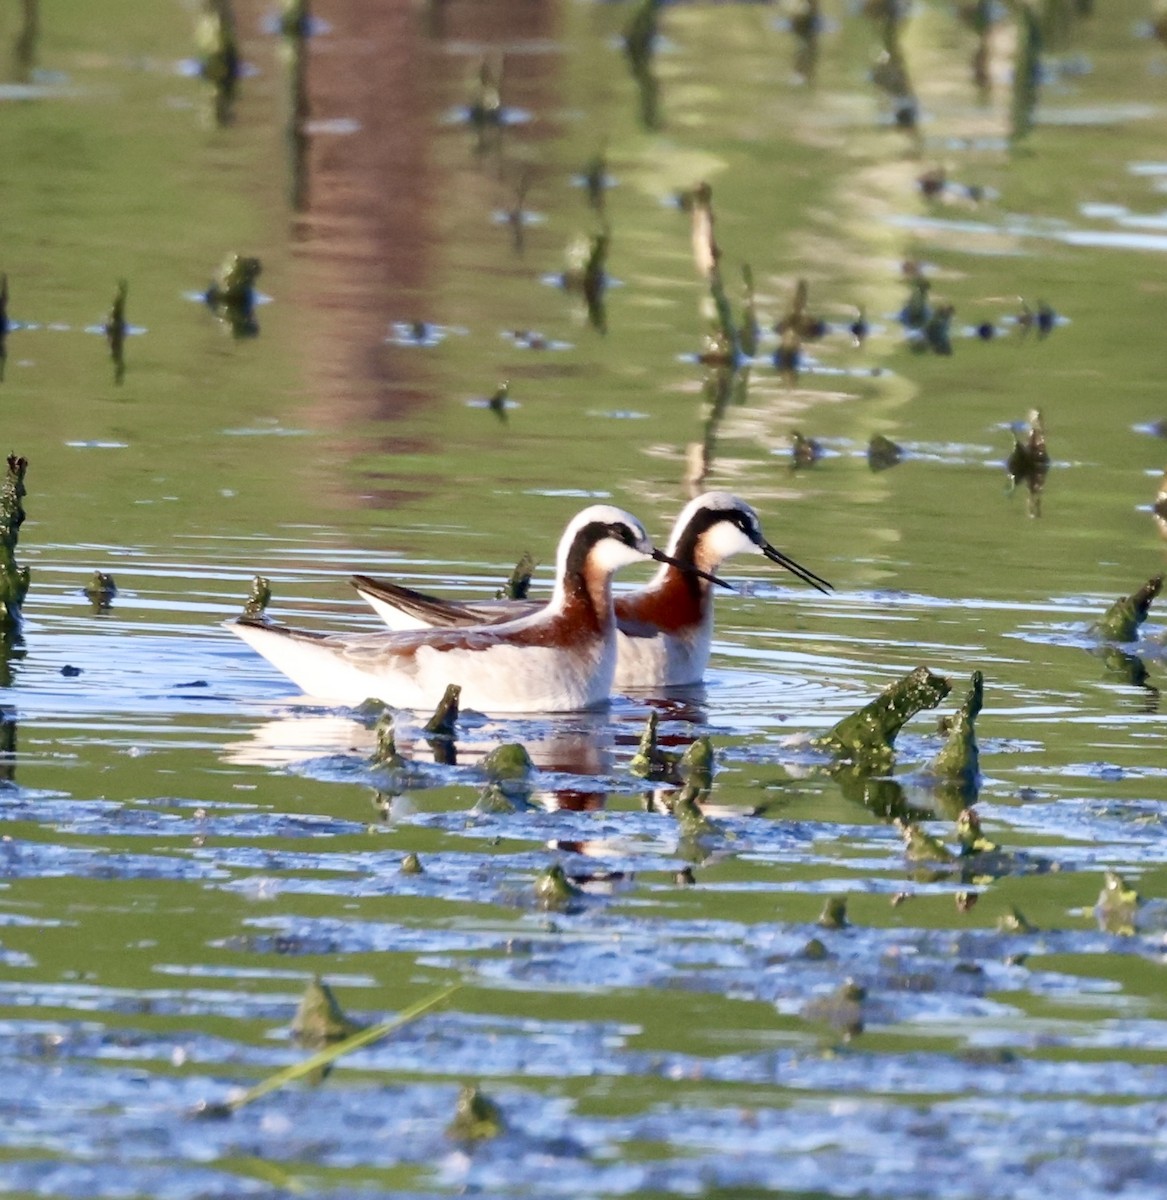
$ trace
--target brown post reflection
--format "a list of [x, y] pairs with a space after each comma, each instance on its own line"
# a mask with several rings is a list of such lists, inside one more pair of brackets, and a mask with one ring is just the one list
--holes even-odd
[[[294, 147], [302, 168], [295, 194], [302, 208], [293, 228], [303, 266], [293, 281], [289, 308], [303, 317], [297, 336], [316, 423], [337, 428], [405, 413], [432, 400], [428, 344], [398, 345], [385, 341], [393, 322], [434, 327], [451, 318], [437, 289], [448, 289], [442, 232], [459, 208], [475, 209], [466, 219], [481, 219], [484, 239], [497, 235], [489, 216], [498, 202], [500, 162], [493, 155], [475, 156], [472, 131], [446, 119], [451, 107], [463, 103], [484, 55], [496, 58], [527, 39], [549, 39], [554, 18], [551, 7], [524, 0], [449, 0], [422, 9], [410, 4], [387, 5], [376, 0], [353, 0], [344, 4], [318, 4], [314, 10], [329, 32], [308, 38], [293, 109], [309, 113], [307, 144]], [[501, 154], [513, 140], [536, 138], [539, 112], [553, 104], [555, 54], [507, 54], [505, 91], [535, 113], [533, 124], [506, 133]], [[367, 479], [360, 485], [361, 503], [391, 507], [403, 497], [390, 486], [380, 490]], [[411, 453], [427, 449], [420, 439], [393, 439], [393, 451]], [[379, 449], [364, 436], [351, 450], [363, 457]], [[320, 123], [351, 121], [352, 133], [334, 133]], [[448, 139], [465, 139], [466, 154], [450, 153]], [[424, 488], [424, 477], [410, 483]]]

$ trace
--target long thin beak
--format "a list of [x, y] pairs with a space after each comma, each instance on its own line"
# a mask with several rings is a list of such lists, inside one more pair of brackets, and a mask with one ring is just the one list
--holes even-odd
[[691, 564], [684, 563], [666, 554], [662, 551], [654, 548], [651, 554], [652, 559], [668, 564], [689, 574], [694, 574], [721, 587], [732, 590], [732, 585], [717, 577], [698, 568]]
[[833, 589], [832, 585], [828, 582], [802, 566], [775, 548], [767, 542], [761, 542], [760, 547], [764, 555], [772, 561], [782, 566], [799, 578], [824, 594], [830, 593]]

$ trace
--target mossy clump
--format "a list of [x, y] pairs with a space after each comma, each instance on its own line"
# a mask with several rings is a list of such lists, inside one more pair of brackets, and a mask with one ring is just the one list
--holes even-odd
[[257, 257], [233, 253], [227, 257], [204, 294], [205, 303], [229, 328], [237, 338], [258, 336], [259, 326], [254, 313], [258, 300], [255, 285], [262, 271], [262, 264]]
[[659, 780], [673, 777], [680, 756], [660, 749], [658, 743], [659, 714], [654, 708], [649, 713], [636, 751], [629, 763], [629, 769], [632, 774], [646, 779]]
[[836, 930], [844, 928], [849, 924], [847, 917], [847, 902], [846, 897], [834, 896], [827, 899], [816, 923], [824, 928]]
[[99, 570], [95, 570], [88, 584], [82, 589], [83, 593], [92, 605], [94, 613], [105, 613], [109, 611], [118, 590], [113, 576]]
[[581, 889], [572, 884], [561, 866], [554, 864], [539, 873], [534, 882], [533, 889], [537, 904], [545, 910], [566, 911], [578, 905], [584, 894]]
[[1153, 601], [1160, 594], [1163, 583], [1163, 575], [1157, 575], [1147, 580], [1142, 586], [1129, 595], [1116, 600], [1097, 622], [1092, 625], [1091, 633], [1101, 639], [1118, 643], [1129, 643], [1137, 640], [1139, 628], [1146, 619]]
[[408, 767], [408, 760], [399, 753], [396, 744], [394, 718], [392, 712], [383, 712], [375, 728], [376, 746], [370, 758], [370, 766], [398, 770]]
[[123, 278], [118, 283], [110, 310], [103, 325], [103, 330], [109, 346], [111, 359], [115, 369], [115, 382], [119, 384], [123, 383], [125, 372], [125, 358], [124, 354], [125, 342], [129, 329], [126, 314], [126, 306], [128, 295], [128, 282]]
[[524, 551], [508, 578], [496, 594], [496, 599], [517, 600], [527, 600], [534, 570], [537, 564], [530, 552]]
[[975, 793], [979, 778], [979, 750], [975, 730], [975, 721], [983, 705], [983, 673], [977, 669], [971, 676], [970, 687], [961, 706], [945, 721], [946, 743], [929, 764], [928, 773], [940, 781], [956, 784], [965, 792]]
[[360, 1031], [364, 1026], [348, 1017], [343, 1011], [330, 986], [317, 975], [307, 986], [302, 996], [291, 1026], [292, 1035], [299, 1044], [308, 1048], [319, 1049], [331, 1043], [340, 1041]]
[[870, 469], [875, 472], [886, 470], [898, 464], [903, 459], [903, 450], [900, 446], [882, 434], [875, 434], [869, 441], [867, 452], [867, 459]]
[[530, 755], [520, 743], [506, 743], [496, 747], [486, 755], [482, 762], [482, 767], [487, 776], [492, 782], [504, 785], [525, 782], [536, 769]]
[[475, 1085], [464, 1085], [459, 1092], [453, 1117], [446, 1129], [447, 1136], [458, 1141], [480, 1141], [497, 1137], [505, 1131], [505, 1122], [498, 1105]]
[[0, 635], [18, 634], [22, 624], [22, 607], [28, 591], [30, 580], [29, 567], [17, 564], [15, 557], [21, 527], [25, 519], [23, 499], [26, 494], [25, 479], [28, 463], [24, 457], [9, 455], [7, 459], [7, 474], [0, 492]]
[[271, 586], [269, 580], [265, 577], [256, 575], [253, 579], [252, 586], [244, 605], [243, 613], [245, 617], [254, 618], [261, 618], [265, 616], [265, 611], [271, 600]]
[[890, 768], [894, 761], [894, 741], [900, 730], [908, 720], [922, 710], [933, 708], [950, 692], [950, 682], [921, 666], [889, 685], [872, 701], [839, 722], [826, 734], [813, 740], [813, 745], [828, 751], [838, 758], [861, 764], [874, 772]]
[[428, 736], [438, 738], [453, 738], [459, 714], [460, 685], [450, 684], [446, 689], [433, 714], [424, 727], [424, 731]]
[[1100, 929], [1109, 933], [1130, 937], [1135, 933], [1136, 917], [1141, 901], [1137, 890], [1130, 888], [1120, 876], [1108, 870], [1105, 876], [1104, 885], [1096, 903], [1094, 911]]

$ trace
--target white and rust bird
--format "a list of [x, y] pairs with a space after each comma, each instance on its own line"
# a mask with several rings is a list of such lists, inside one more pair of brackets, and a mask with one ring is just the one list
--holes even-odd
[[[650, 558], [669, 564], [672, 560], [653, 546], [639, 520], [612, 505], [594, 505], [574, 516], [558, 544], [555, 586], [550, 600], [490, 624], [476, 623], [393, 632], [327, 634], [294, 629], [246, 615], [227, 626], [312, 697], [352, 706], [372, 697], [399, 708], [430, 709], [436, 705], [451, 682], [461, 686], [461, 706], [485, 712], [552, 712], [585, 709], [607, 702], [612, 688], [617, 656], [611, 577], [620, 566]], [[678, 570], [714, 581], [695, 561]]]
[[[691, 685], [701, 681], [709, 659], [713, 624], [713, 583], [721, 583], [711, 575], [730, 556], [742, 553], [761, 554], [824, 593], [832, 586], [772, 546], [764, 536], [757, 513], [748, 503], [726, 492], [716, 491], [698, 496], [683, 509], [676, 520], [661, 567], [653, 579], [643, 587], [614, 597], [618, 652], [613, 685], [618, 691]], [[507, 600], [459, 601], [432, 596], [384, 579], [355, 575], [351, 582], [392, 629], [455, 628], [511, 621], [538, 611], [538, 602]]]

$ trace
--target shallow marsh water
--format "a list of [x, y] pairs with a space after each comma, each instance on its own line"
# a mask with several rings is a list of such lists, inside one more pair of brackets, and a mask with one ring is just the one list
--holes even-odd
[[[310, 116], [301, 212], [288, 208], [288, 60], [262, 5], [236, 5], [246, 71], [229, 127], [213, 127], [204, 85], [179, 65], [193, 51], [193, 8], [112, 0], [95, 12], [44, 10], [35, 58], [0, 104], [11, 319], [2, 385], [8, 446], [31, 461], [19, 558], [33, 568], [23, 645], [2, 698], [16, 737], [0, 797], [0, 1007], [7, 1086], [0, 1102], [0, 1183], [9, 1195], [120, 1196], [771, 1194], [981, 1197], [1155, 1195], [1167, 1187], [1164, 812], [1163, 624], [1153, 612], [1138, 648], [1147, 679], [1098, 652], [1086, 630], [1106, 604], [1164, 568], [1151, 506], [1162, 466], [1162, 250], [1167, 49], [1138, 33], [1148, 11], [1129, 2], [1052, 30], [1033, 132], [1009, 148], [1011, 25], [995, 29], [988, 95], [972, 86], [972, 35], [939, 3], [914, 8], [902, 41], [921, 109], [918, 137], [896, 129], [870, 78], [877, 28], [847, 7], [829, 8], [812, 82], [799, 74], [784, 14], [769, 4], [676, 4], [661, 11], [656, 129], [649, 129], [618, 41], [629, 7], [596, 3], [319, 4], [306, 64]], [[405, 716], [398, 743], [419, 765], [407, 781], [371, 769], [372, 720], [310, 706], [218, 624], [240, 609], [255, 572], [272, 579], [275, 614], [306, 623], [376, 627], [344, 581], [357, 568], [452, 592], [490, 594], [525, 548], [547, 563], [563, 521], [593, 496], [632, 508], [661, 538], [684, 499], [689, 446], [712, 445], [708, 482], [753, 501], [773, 542], [837, 586], [827, 600], [759, 561], [733, 561], [706, 688], [686, 697], [622, 697], [600, 715], [508, 721], [465, 715], [454, 768], [434, 766], [417, 717]], [[920, 774], [941, 741], [930, 713], [904, 730], [895, 781], [834, 778], [804, 743], [919, 662], [952, 677], [951, 710], [977, 667], [987, 678], [978, 809], [986, 833], [1015, 855], [994, 875], [919, 870], [888, 818], [912, 813], [951, 847], [956, 813]], [[845, 326], [861, 305], [874, 330], [859, 349], [839, 332], [810, 348], [823, 368], [792, 382], [762, 360], [711, 432], [711, 384], [691, 358], [707, 328], [678, 190], [710, 181], [732, 303], [748, 260], [767, 327], [805, 276], [814, 310]], [[303, 1056], [288, 1032], [300, 993], [320, 973], [354, 1017], [377, 1021], [454, 982], [462, 986], [443, 1011], [350, 1058], [316, 1088], [289, 1088], [218, 1122], [189, 1115]], [[715, 834], [688, 843], [627, 767], [650, 706], [673, 746], [708, 731], [717, 751]], [[547, 286], [572, 239], [599, 229], [576, 177], [602, 146], [611, 178], [607, 334], [588, 326], [580, 299]], [[259, 337], [233, 340], [196, 295], [229, 251], [263, 259]], [[898, 325], [904, 260], [923, 262], [936, 299], [956, 305], [952, 357], [914, 353]], [[529, 809], [500, 815], [478, 807], [484, 752], [518, 739], [539, 765]], [[1054, 462], [1037, 505], [1004, 485], [1011, 424], [1042, 408]], [[484, 55], [504, 55], [503, 103], [519, 117], [483, 147], [460, 121]], [[476, 1080], [501, 1105], [508, 1132], [473, 1147], [446, 1135], [460, 1084]], [[1092, 910], [1110, 868], [1146, 897], [1132, 937], [1102, 932]], [[117, 385], [99, 326], [119, 278], [130, 281], [126, 379]], [[584, 887], [567, 912], [538, 911], [531, 883], [552, 862]], [[1006, 324], [1023, 298], [1067, 317], [1043, 339]], [[922, 196], [916, 178], [936, 165], [988, 197]], [[96, 615], [80, 591], [96, 568], [118, 580], [111, 611]], [[875, 432], [905, 447], [902, 464], [875, 474], [864, 457]], [[789, 467], [796, 429], [828, 451], [810, 469]], [[528, 172], [521, 253], [505, 213]], [[514, 405], [505, 424], [480, 403], [506, 378]], [[849, 926], [818, 926], [825, 899], [845, 894]], [[1035, 931], [998, 931], [1015, 905]], [[987, 320], [1000, 335], [984, 342], [960, 332]]]

